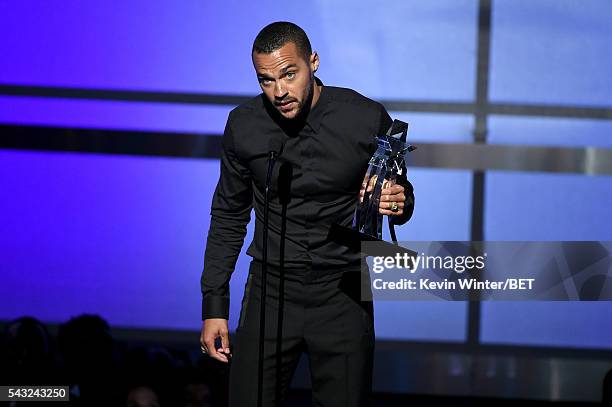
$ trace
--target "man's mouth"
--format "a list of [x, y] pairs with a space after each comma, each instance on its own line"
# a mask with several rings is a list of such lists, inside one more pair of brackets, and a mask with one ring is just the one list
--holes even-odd
[[290, 111], [291, 110], [295, 107], [296, 102], [294, 101], [287, 101], [289, 102], [285, 102], [276, 104], [276, 105], [281, 111], [286, 112]]

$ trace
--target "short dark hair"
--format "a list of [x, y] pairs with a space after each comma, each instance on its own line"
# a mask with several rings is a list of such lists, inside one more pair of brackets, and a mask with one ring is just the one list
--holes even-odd
[[268, 54], [273, 52], [279, 49], [288, 43], [293, 42], [304, 59], [308, 63], [312, 50], [310, 42], [304, 30], [294, 23], [288, 22], [281, 21], [274, 22], [264, 27], [257, 35], [253, 43], [252, 52]]

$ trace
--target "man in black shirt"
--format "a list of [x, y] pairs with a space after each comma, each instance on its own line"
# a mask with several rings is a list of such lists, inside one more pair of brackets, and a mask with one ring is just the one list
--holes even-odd
[[[266, 26], [258, 35], [253, 45], [252, 60], [263, 93], [231, 111], [224, 131], [220, 178], [214, 195], [201, 284], [203, 296], [201, 340], [204, 352], [223, 362], [231, 361], [229, 405], [254, 405], [257, 393], [257, 373], [264, 197], [268, 152], [275, 143], [283, 146], [279, 162], [291, 165], [290, 199], [284, 212], [276, 189], [272, 189], [269, 213], [268, 256], [263, 405], [275, 404], [275, 382], [280, 380], [283, 398], [301, 353], [306, 352], [309, 357], [315, 405], [357, 406], [366, 403], [370, 389], [374, 338], [372, 302], [362, 301], [359, 290], [370, 290], [369, 286], [361, 287], [361, 254], [330, 240], [329, 231], [333, 223], [350, 226], [369, 160], [376, 147], [375, 135], [385, 134], [393, 122], [383, 106], [349, 89], [326, 86], [314, 75], [319, 65], [319, 58], [302, 29], [292, 23], [278, 22]], [[229, 280], [243, 243], [252, 208], [256, 218], [254, 238], [247, 251], [252, 258], [233, 350], [230, 351], [228, 328], [229, 308]], [[397, 184], [383, 189], [379, 211], [396, 224], [404, 224], [413, 214], [414, 194], [404, 172]], [[281, 377], [275, 375], [275, 341], [278, 318], [280, 243], [283, 212], [286, 220], [284, 273], [285, 277]], [[220, 346], [214, 344], [219, 337]]]

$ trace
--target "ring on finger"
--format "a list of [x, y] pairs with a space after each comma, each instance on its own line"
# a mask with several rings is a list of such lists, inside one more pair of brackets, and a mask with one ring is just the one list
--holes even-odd
[[392, 212], [398, 212], [399, 208], [398, 204], [396, 203], [398, 202], [392, 202], [391, 204], [391, 208], [390, 208]]

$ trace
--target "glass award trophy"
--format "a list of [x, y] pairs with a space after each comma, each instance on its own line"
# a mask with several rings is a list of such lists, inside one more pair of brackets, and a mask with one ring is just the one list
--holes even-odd
[[[383, 189], [393, 185], [406, 169], [405, 161], [407, 154], [417, 148], [406, 142], [408, 124], [395, 119], [386, 134], [377, 136], [377, 148], [370, 160], [364, 179], [353, 218], [352, 227], [346, 227], [336, 224], [331, 227], [330, 235], [333, 241], [363, 252], [362, 242], [381, 242], [375, 245], [370, 244], [366, 247], [376, 247], [376, 255], [386, 255], [407, 252], [412, 255], [417, 253], [382, 240], [383, 215], [379, 213], [379, 208], [381, 193]], [[391, 236], [395, 242], [395, 235], [392, 224], [390, 223]]]

